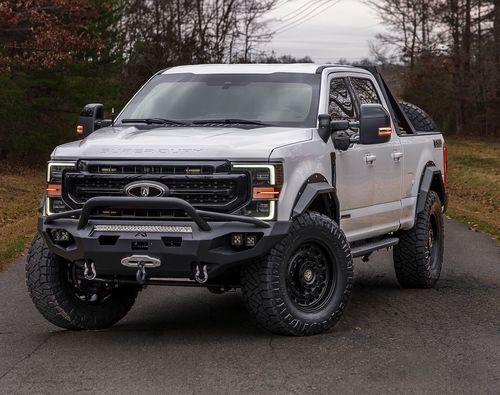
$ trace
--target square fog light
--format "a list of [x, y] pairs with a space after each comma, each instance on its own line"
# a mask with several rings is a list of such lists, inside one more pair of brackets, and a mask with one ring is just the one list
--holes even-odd
[[235, 233], [234, 232], [231, 236], [231, 245], [234, 246], [243, 246], [244, 239], [243, 234]]
[[257, 236], [255, 235], [246, 235], [245, 241], [245, 245], [248, 247], [253, 247], [256, 245], [257, 241]]

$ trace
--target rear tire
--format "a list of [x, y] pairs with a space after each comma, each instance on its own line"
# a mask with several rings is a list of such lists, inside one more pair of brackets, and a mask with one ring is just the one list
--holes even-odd
[[409, 230], [399, 232], [400, 241], [394, 248], [393, 256], [396, 275], [399, 282], [402, 287], [413, 288], [430, 288], [435, 285], [440, 276], [443, 261], [444, 243], [444, 227], [441, 203], [438, 195], [433, 191], [429, 191], [426, 201], [424, 210], [418, 214], [414, 227]]
[[431, 133], [438, 132], [437, 128], [434, 123], [431, 117], [423, 110], [417, 106], [407, 102], [402, 101], [398, 102], [400, 107], [407, 117], [415, 129], [419, 132], [426, 132]]
[[261, 327], [275, 334], [301, 336], [322, 333], [332, 327], [340, 318], [345, 308], [351, 291], [353, 280], [353, 265], [349, 245], [344, 234], [335, 222], [323, 215], [316, 212], [308, 212], [295, 217], [287, 236], [283, 239], [265, 256], [256, 262], [243, 266], [241, 279], [243, 299], [250, 313]]
[[[36, 307], [47, 320], [59, 327], [72, 330], [91, 329], [103, 329], [113, 325], [125, 316], [134, 304], [138, 291], [134, 288], [114, 288], [110, 287], [104, 290], [99, 284], [92, 282], [85, 283], [85, 288], [81, 291], [75, 285], [71, 280], [71, 275], [74, 265], [50, 252], [42, 238], [38, 234], [34, 239], [29, 250], [26, 267], [26, 280], [30, 295]], [[85, 295], [86, 291], [91, 296], [87, 299]]]

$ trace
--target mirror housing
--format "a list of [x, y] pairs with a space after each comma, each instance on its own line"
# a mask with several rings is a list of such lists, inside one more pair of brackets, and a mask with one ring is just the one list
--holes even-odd
[[326, 114], [322, 114], [318, 115], [318, 133], [322, 140], [326, 143], [331, 135], [331, 130], [330, 126], [331, 122], [331, 118], [330, 115]]
[[386, 109], [380, 104], [362, 104], [360, 110], [359, 142], [361, 144], [375, 144], [384, 143], [390, 140], [392, 133], [391, 121], [390, 116]]
[[106, 122], [103, 118], [104, 118], [104, 106], [99, 103], [94, 103], [85, 105], [80, 114], [78, 118], [76, 130], [78, 134], [84, 138], [86, 137], [98, 129], [105, 126], [110, 126], [102, 124]]

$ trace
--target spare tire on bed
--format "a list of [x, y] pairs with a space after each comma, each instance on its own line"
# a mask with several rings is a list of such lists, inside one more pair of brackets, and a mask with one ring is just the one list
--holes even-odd
[[438, 132], [437, 128], [432, 119], [425, 111], [418, 107], [410, 103], [404, 101], [400, 101], [399, 105], [401, 109], [405, 114], [417, 132]]

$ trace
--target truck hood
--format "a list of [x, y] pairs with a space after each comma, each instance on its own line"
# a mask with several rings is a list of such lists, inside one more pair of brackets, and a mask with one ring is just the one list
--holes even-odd
[[67, 143], [56, 148], [52, 154], [53, 159], [107, 158], [168, 159], [188, 159], [192, 158], [207, 159], [236, 159], [240, 160], [263, 159], [267, 160], [272, 150], [276, 148], [312, 139], [313, 129], [307, 129], [276, 127], [248, 128], [210, 127], [162, 127], [149, 130], [141, 130], [135, 127], [110, 127], [98, 130], [83, 140]]

